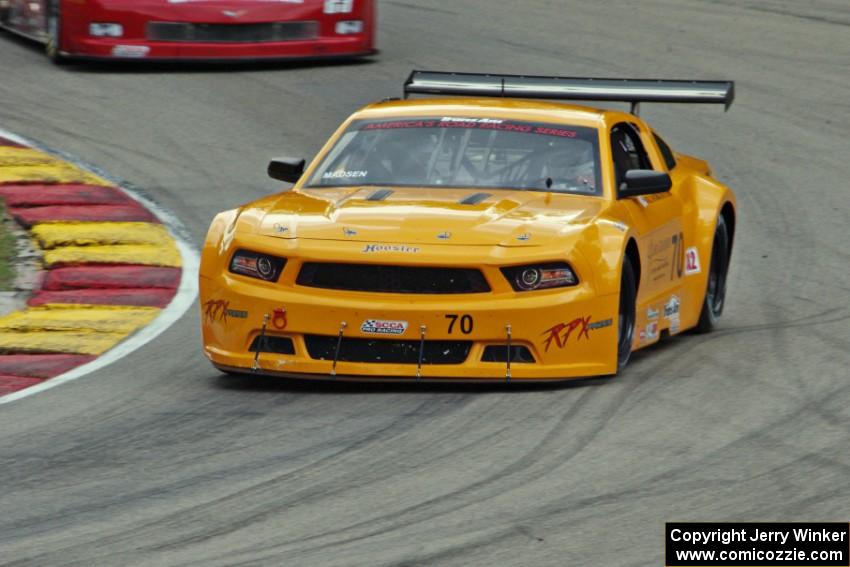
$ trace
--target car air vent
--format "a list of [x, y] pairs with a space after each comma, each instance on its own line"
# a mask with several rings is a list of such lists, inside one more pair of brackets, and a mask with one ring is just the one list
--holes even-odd
[[482, 202], [492, 195], [488, 193], [479, 192], [468, 196], [458, 202], [461, 204], [468, 205], [474, 205], [478, 204]]
[[[420, 351], [422, 346], [422, 365], [439, 365], [460, 364], [465, 363], [472, 345], [472, 341], [424, 340], [424, 346], [417, 340], [392, 340], [343, 337], [341, 342], [337, 336], [305, 335], [305, 341], [310, 358], [321, 360], [334, 360], [348, 362], [386, 364], [418, 364]], [[336, 356], [338, 343], [340, 353]]]
[[[484, 362], [496, 362], [503, 363], [507, 362], [507, 354], [508, 346], [506, 345], [490, 345], [485, 348], [481, 360]], [[511, 363], [535, 363], [536, 361], [528, 347], [520, 345], [516, 346], [511, 345]]]
[[303, 264], [296, 281], [298, 285], [317, 288], [382, 293], [431, 294], [457, 294], [489, 292], [491, 289], [480, 270], [467, 268], [406, 266], [330, 263], [316, 263], [308, 262]]
[[388, 189], [379, 189], [374, 192], [365, 199], [368, 201], [383, 201], [393, 193], [393, 191]]
[[295, 351], [293, 342], [291, 338], [265, 335], [267, 336], [257, 336], [253, 341], [249, 349], [250, 352], [259, 352], [279, 354], [290, 355], [294, 355]]
[[253, 43], [274, 42], [308, 40], [317, 38], [319, 34], [319, 26], [317, 21], [293, 21], [287, 22], [232, 24], [188, 23], [174, 22], [151, 22], [147, 24], [147, 38], [152, 41], [183, 42], [245, 43]]

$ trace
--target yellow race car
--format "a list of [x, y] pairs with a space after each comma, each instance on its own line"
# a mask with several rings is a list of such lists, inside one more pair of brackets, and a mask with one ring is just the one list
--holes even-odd
[[[202, 251], [200, 297], [205, 355], [223, 372], [321, 379], [551, 381], [618, 373], [628, 362], [631, 352], [688, 329], [711, 331], [722, 312], [736, 220], [734, 192], [714, 178], [706, 162], [674, 151], [637, 113], [640, 102], [717, 103], [729, 106], [735, 96], [732, 82], [557, 78], [414, 71], [405, 85], [405, 100], [389, 99], [364, 107], [346, 120], [308, 167], [303, 159], [277, 158], [268, 166], [271, 177], [296, 184], [292, 189], [219, 214], [212, 223]], [[569, 99], [630, 102], [632, 113], [559, 103]]]

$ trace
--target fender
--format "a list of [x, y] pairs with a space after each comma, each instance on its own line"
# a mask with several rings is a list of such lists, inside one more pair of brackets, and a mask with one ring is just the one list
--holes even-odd
[[[726, 205], [731, 204], [734, 213], [737, 209], [737, 203], [734, 195], [728, 187], [712, 178], [707, 173], [703, 175], [696, 175], [681, 185], [685, 203], [694, 203], [683, 211], [683, 230], [685, 237], [686, 255], [688, 250], [695, 249], [698, 257], [699, 273], [690, 273], [685, 269], [684, 285], [686, 296], [703, 298], [707, 289], [714, 235], [717, 219]], [[690, 328], [697, 324], [702, 303], [700, 302], [699, 309], [683, 310], [682, 317], [682, 328]]]

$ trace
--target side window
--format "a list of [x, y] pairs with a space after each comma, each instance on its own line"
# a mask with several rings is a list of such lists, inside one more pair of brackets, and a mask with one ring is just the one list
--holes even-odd
[[635, 127], [628, 123], [621, 123], [614, 126], [611, 131], [611, 145], [615, 171], [617, 188], [622, 184], [626, 171], [633, 169], [653, 169]]
[[669, 146], [658, 134], [653, 132], [653, 136], [667, 166], [668, 170], [672, 170], [676, 167], [677, 163], [673, 152]]

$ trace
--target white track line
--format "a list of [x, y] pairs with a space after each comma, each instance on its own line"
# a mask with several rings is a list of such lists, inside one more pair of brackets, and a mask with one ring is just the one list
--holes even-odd
[[74, 380], [107, 366], [147, 344], [166, 330], [183, 316], [186, 311], [193, 306], [198, 293], [197, 276], [200, 258], [198, 253], [192, 245], [187, 232], [177, 217], [137, 191], [129, 187], [127, 183], [106, 174], [98, 168], [60, 152], [31, 141], [0, 128], [0, 137], [50, 153], [114, 183], [119, 189], [151, 211], [161, 221], [175, 241], [182, 258], [182, 268], [180, 285], [172, 301], [165, 307], [154, 321], [93, 361], [31, 387], [0, 397], [0, 405], [24, 398]]

